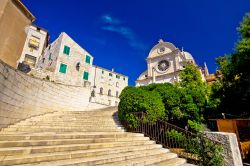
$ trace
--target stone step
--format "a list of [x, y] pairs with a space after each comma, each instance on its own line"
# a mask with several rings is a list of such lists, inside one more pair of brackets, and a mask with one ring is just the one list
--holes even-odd
[[174, 158], [174, 159], [162, 161], [157, 163], [152, 164], [151, 166], [180, 166], [186, 163], [186, 159], [180, 158]]
[[57, 123], [53, 124], [39, 123], [37, 124], [17, 124], [8, 126], [8, 128], [17, 126], [17, 127], [38, 126], [42, 126], [44, 127], [48, 126], [52, 126], [56, 127], [54, 126], [63, 127], [61, 126], [68, 127], [93, 127], [93, 126], [97, 127], [101, 126], [102, 127], [124, 127], [120, 124], [94, 124], [95, 123], [91, 124], [73, 124], [75, 123], [69, 124], [70, 123], [64, 124]]
[[11, 134], [0, 134], [0, 141], [8, 141], [27, 140], [42, 140], [66, 139], [79, 139], [94, 138], [98, 139], [99, 138], [117, 138], [136, 137], [141, 137], [145, 136], [143, 134], [135, 133], [131, 133], [125, 132], [127, 133], [115, 132], [98, 132], [80, 133], [75, 133], [73, 132], [68, 134], [64, 134], [46, 133], [35, 133], [31, 135], [32, 134], [22, 134], [20, 133], [19, 135], [15, 132]]
[[78, 150], [95, 149], [99, 148], [99, 149], [103, 148], [118, 147], [135, 145], [145, 145], [154, 144], [154, 141], [150, 141], [138, 140], [137, 141], [127, 142], [114, 142], [98, 143], [78, 144], [63, 145], [45, 146], [37, 146], [31, 147], [33, 146], [25, 147], [14, 147], [0, 148], [0, 156], [23, 155], [38, 153], [50, 153], [66, 151]]
[[33, 120], [37, 119], [46, 120], [46, 119], [49, 120], [53, 120], [53, 118], [58, 119], [82, 119], [82, 120], [87, 119], [95, 119], [97, 118], [101, 120], [103, 119], [103, 120], [107, 119], [110, 120], [114, 119], [118, 119], [118, 117], [114, 116], [103, 116], [105, 115], [97, 116], [82, 116], [78, 115], [74, 116], [67, 115], [69, 116], [63, 115], [65, 116], [50, 116], [36, 117], [30, 118]]
[[130, 166], [134, 165], [141, 166], [150, 165], [159, 166], [163, 165], [180, 166], [194, 166], [192, 165], [187, 165], [185, 159], [178, 158], [177, 154], [170, 153], [168, 149], [162, 148], [162, 145], [156, 144], [147, 137], [142, 134], [132, 133], [125, 132], [121, 124], [119, 122], [115, 106], [114, 108], [108, 108], [91, 111], [79, 111], [75, 112], [67, 111], [60, 112], [60, 111], [32, 117], [10, 126], [4, 129], [0, 132], [0, 165], [24, 165], [29, 166], [38, 165], [51, 166], [74, 165], [92, 166], [90, 165], [115, 166]]
[[[140, 150], [128, 152], [113, 153], [104, 155], [100, 155], [90, 156], [89, 157], [82, 155], [78, 156], [77, 158], [71, 157], [71, 155], [64, 156], [62, 157], [67, 157], [67, 159], [62, 159], [59, 157], [56, 158], [57, 161], [44, 162], [40, 162], [36, 164], [35, 162], [35, 160], [33, 165], [56, 166], [54, 165], [61, 166], [66, 166], [81, 165], [85, 166], [96, 165], [103, 165], [109, 163], [134, 159], [147, 156], [156, 155], [160, 155], [164, 154], [166, 155], [168, 154], [168, 150], [166, 149], [151, 149], [147, 150]], [[46, 160], [50, 159], [47, 156]]]
[[84, 121], [56, 121], [52, 122], [52, 121], [50, 122], [46, 121], [42, 121], [32, 122], [28, 121], [24, 121], [17, 124], [29, 124], [33, 125], [42, 124], [94, 124], [98, 125], [111, 124], [120, 124], [120, 122], [110, 121], [111, 122], [107, 121], [102, 122], [100, 121], [88, 121], [90, 122]]
[[166, 160], [172, 159], [177, 157], [177, 154], [173, 153], [164, 153], [162, 154], [152, 155], [144, 157], [137, 158], [123, 161], [114, 162], [106, 164], [102, 164], [102, 166], [132, 166], [136, 165], [137, 166], [144, 166], [149, 164], [153, 164], [161, 161]]
[[106, 121], [94, 119], [88, 120], [83, 120], [85, 121], [81, 120], [59, 120], [53, 119], [55, 120], [35, 120], [23, 121], [19, 123], [27, 122], [40, 123], [40, 122], [47, 123], [54, 123], [52, 122], [57, 123], [78, 123], [76, 122], [83, 123], [96, 123], [94, 122], [101, 123], [115, 123], [120, 121], [108, 120], [106, 120]]
[[115, 128], [117, 127], [111, 128], [99, 128], [101, 129], [95, 128], [97, 129], [93, 128], [67, 128], [69, 129], [65, 128], [37, 128], [33, 127], [35, 128], [6, 128], [1, 131], [5, 131], [3, 132], [8, 131], [15, 132], [13, 131], [19, 132], [17, 131], [24, 132], [92, 132], [90, 131], [96, 132], [100, 131], [101, 132], [105, 132], [103, 131], [109, 132], [113, 132], [124, 131], [123, 129]]
[[107, 155], [120, 153], [138, 151], [152, 150], [156, 150], [160, 148], [161, 146], [153, 144], [152, 145], [142, 146], [132, 146], [122, 147], [110, 148], [98, 149], [84, 150], [74, 151], [64, 152], [46, 153], [32, 154], [24, 156], [9, 156], [5, 157], [2, 164], [4, 165], [21, 164], [36, 162], [47, 161], [59, 160], [68, 159], [80, 158], [93, 157], [103, 155]]
[[46, 124], [38, 124], [34, 126], [35, 125], [27, 125], [29, 124], [25, 125], [24, 124], [20, 125], [22, 124], [18, 124], [16, 125], [12, 125], [7, 128], [62, 128], [66, 129], [70, 128], [68, 129], [81, 128], [93, 128], [91, 127], [98, 128], [112, 128], [116, 129], [116, 128], [120, 129], [124, 129], [122, 125], [106, 125], [98, 126], [93, 124], [91, 125], [92, 124], [79, 125], [71, 124], [73, 125], [69, 124], [65, 125], [61, 124], [61, 125], [56, 124], [52, 125]]
[[113, 142], [123, 142], [139, 140], [149, 140], [149, 138], [147, 137], [127, 137], [123, 138], [98, 138], [80, 139], [64, 139], [46, 140], [30, 140], [12, 141], [0, 141], [0, 148], [7, 147], [19, 147], [36, 146], [44, 146], [57, 145], [76, 144], [96, 143]]

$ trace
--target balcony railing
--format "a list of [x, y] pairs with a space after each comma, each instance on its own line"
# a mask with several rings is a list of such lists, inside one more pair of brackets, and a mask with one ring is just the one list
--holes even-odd
[[39, 41], [33, 39], [29, 39], [29, 46], [37, 49], [38, 47], [39, 49]]

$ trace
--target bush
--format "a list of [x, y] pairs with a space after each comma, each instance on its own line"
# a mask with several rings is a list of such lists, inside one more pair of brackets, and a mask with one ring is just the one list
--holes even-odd
[[164, 102], [166, 117], [170, 120], [178, 120], [182, 118], [183, 116], [182, 110], [181, 112], [179, 105], [180, 107], [180, 93], [181, 89], [169, 83], [165, 83], [163, 84], [159, 84], [152, 90], [160, 94], [162, 98], [163, 104]]
[[204, 129], [203, 125], [194, 121], [188, 120], [188, 128], [191, 132], [195, 133], [202, 132]]
[[131, 128], [136, 126], [135, 118], [136, 119], [133, 113], [138, 112], [142, 112], [146, 113], [145, 121], [154, 123], [157, 119], [166, 117], [165, 116], [165, 112], [164, 105], [162, 102], [161, 96], [156, 92], [143, 90], [144, 89], [133, 87], [126, 87], [122, 92], [120, 96], [120, 102], [118, 108], [118, 115], [120, 120], [124, 120], [128, 122]]
[[171, 130], [166, 132], [166, 136], [171, 139], [172, 139], [177, 142], [181, 142], [186, 141], [186, 137], [181, 133], [173, 129], [171, 129]]
[[174, 129], [171, 130], [165, 133], [167, 138], [172, 140], [177, 144], [181, 146], [178, 148], [182, 148], [186, 151], [185, 152], [197, 155], [199, 161], [198, 161], [200, 166], [222, 166], [223, 164], [223, 158], [222, 151], [223, 153], [223, 148], [221, 145], [217, 145], [215, 144], [210, 140], [198, 134], [198, 135], [190, 137], [187, 137], [182, 133]]

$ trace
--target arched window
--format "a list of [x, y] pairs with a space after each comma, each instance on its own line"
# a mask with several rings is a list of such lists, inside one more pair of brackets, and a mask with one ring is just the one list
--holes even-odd
[[119, 95], [119, 92], [117, 90], [116, 92], [116, 96], [118, 99]]
[[116, 87], [119, 87], [119, 82], [116, 82]]
[[100, 91], [101, 96], [103, 93], [103, 88], [101, 86]]
[[111, 96], [111, 90], [109, 88], [108, 92], [108, 96]]

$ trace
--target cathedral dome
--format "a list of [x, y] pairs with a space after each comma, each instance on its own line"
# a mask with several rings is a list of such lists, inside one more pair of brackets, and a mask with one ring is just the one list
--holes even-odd
[[147, 58], [149, 59], [152, 58], [159, 56], [163, 54], [171, 53], [172, 52], [177, 49], [173, 44], [169, 42], [164, 42], [161, 38], [158, 43], [159, 44], [157, 44], [151, 49]]
[[184, 51], [184, 55], [187, 61], [192, 61], [195, 65], [195, 61], [192, 55], [188, 52]]

